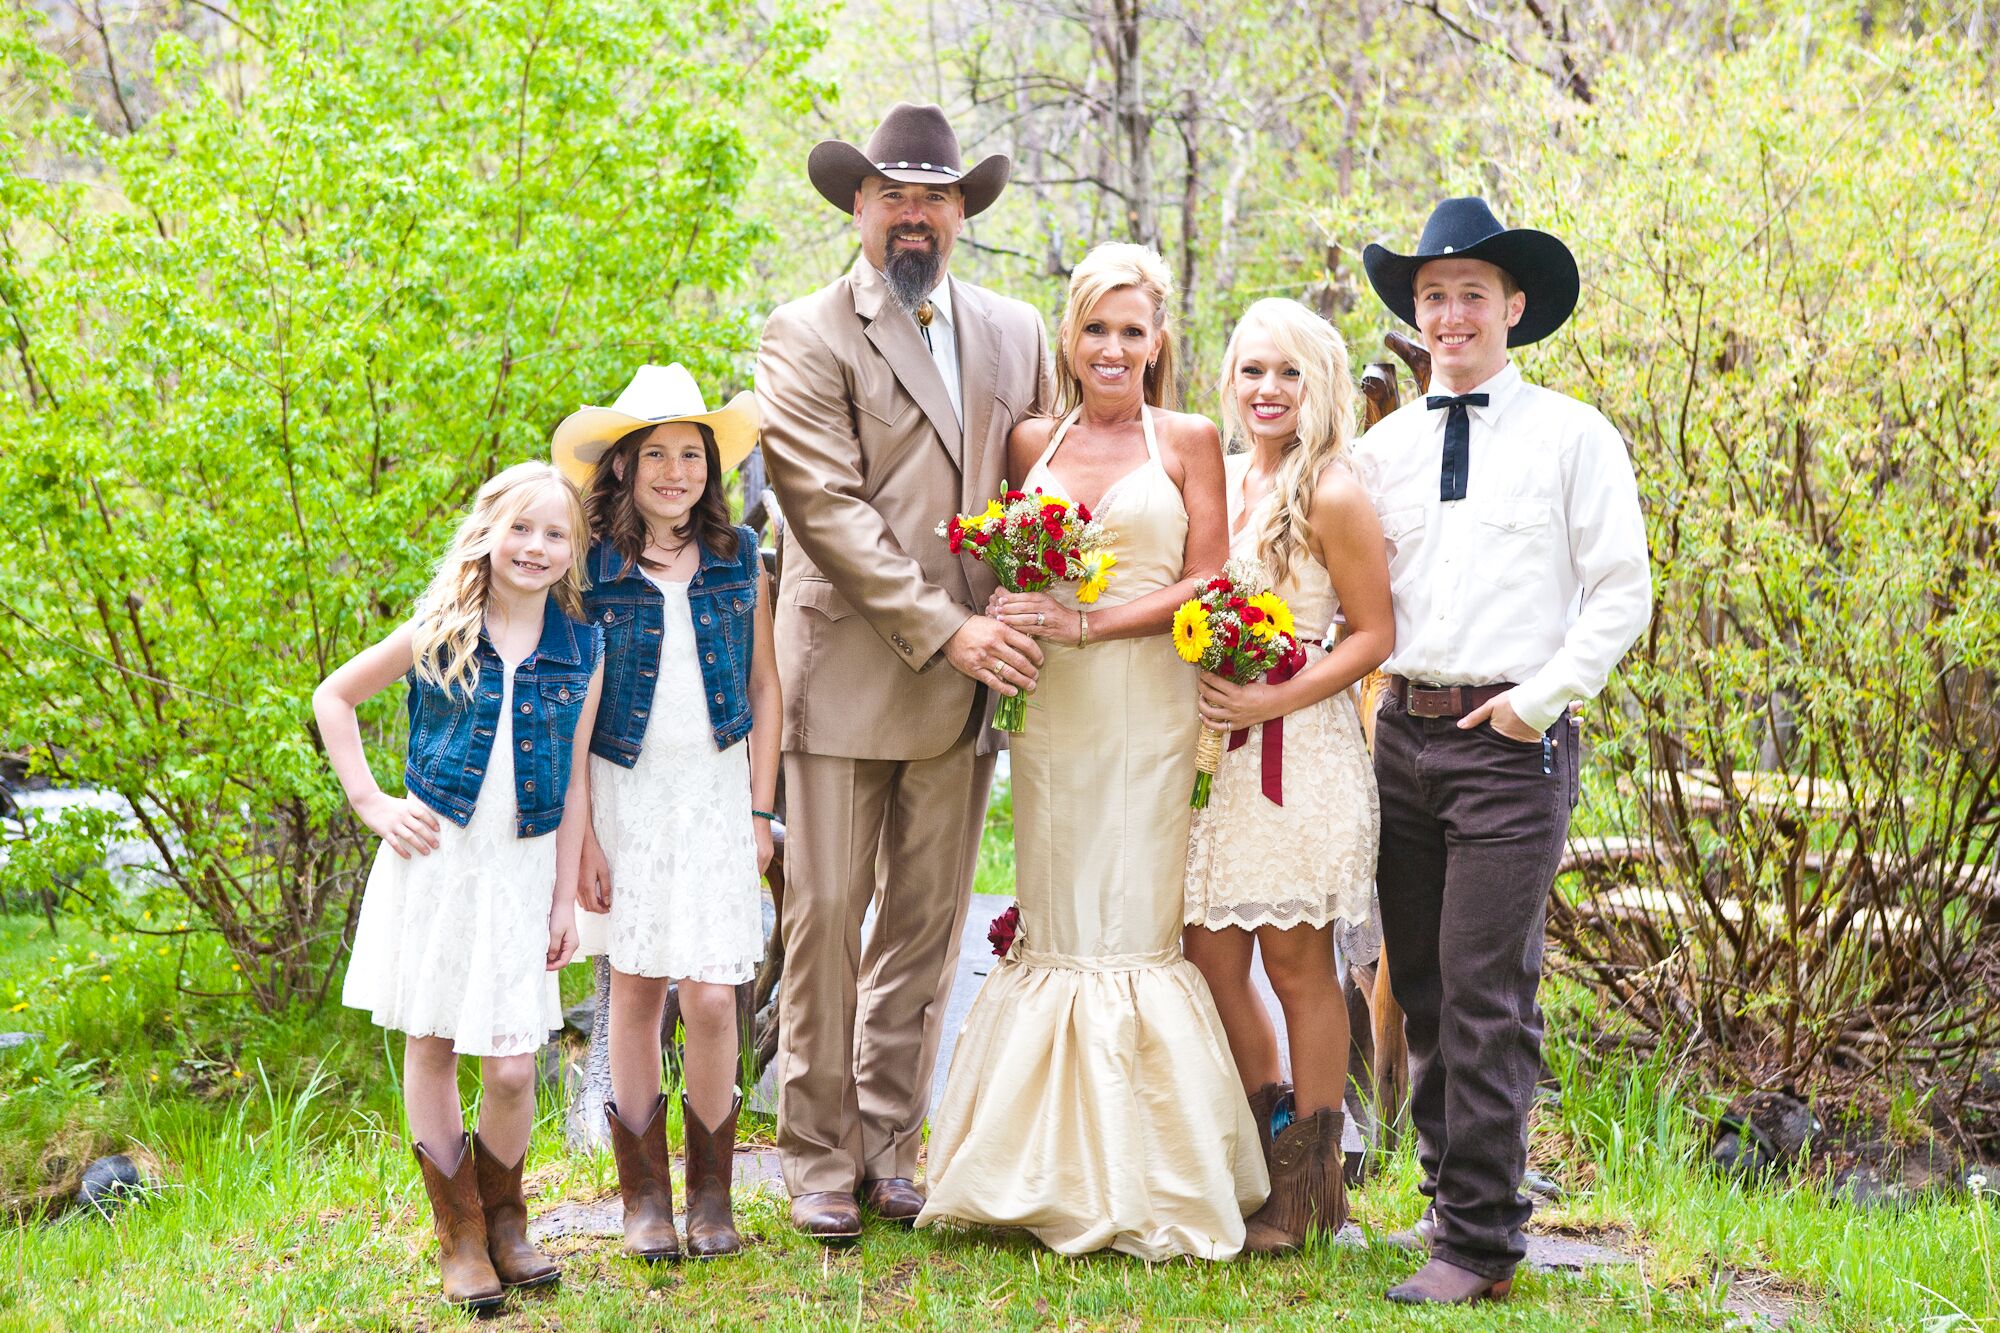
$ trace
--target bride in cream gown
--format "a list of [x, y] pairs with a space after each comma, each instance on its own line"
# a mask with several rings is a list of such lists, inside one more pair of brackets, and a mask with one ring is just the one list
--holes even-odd
[[1243, 1246], [1245, 1214], [1260, 1205], [1269, 1187], [1258, 1137], [1208, 987], [1180, 950], [1196, 727], [1196, 671], [1178, 658], [1168, 634], [1173, 609], [1220, 566], [1228, 544], [1220, 444], [1210, 422], [1154, 408], [1173, 381], [1167, 269], [1143, 246], [1100, 245], [1075, 270], [1058, 339], [1058, 395], [1075, 406], [1061, 419], [1024, 422], [1010, 440], [1010, 471], [1029, 489], [1088, 504], [1114, 534], [1112, 582], [1094, 605], [1080, 609], [1068, 584], [1052, 596], [997, 593], [988, 610], [1040, 638], [1046, 657], [1011, 757], [1020, 935], [986, 980], [964, 1025], [928, 1144], [929, 1195], [918, 1226], [944, 1221], [1025, 1228], [1054, 1250], [1074, 1254], [1108, 1247], [1153, 1261], [1180, 1254], [1227, 1260]]

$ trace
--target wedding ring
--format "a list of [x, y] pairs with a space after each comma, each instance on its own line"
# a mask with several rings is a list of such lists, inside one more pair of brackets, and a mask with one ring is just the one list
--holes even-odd
[[1046, 622], [1046, 618], [1045, 613], [1036, 612], [1036, 622], [1037, 626], [1044, 626]]

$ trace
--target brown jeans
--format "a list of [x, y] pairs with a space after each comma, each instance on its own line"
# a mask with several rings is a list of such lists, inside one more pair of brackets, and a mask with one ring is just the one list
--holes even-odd
[[1437, 1223], [1433, 1253], [1449, 1263], [1495, 1280], [1508, 1276], [1526, 1254], [1522, 1229], [1533, 1208], [1519, 1191], [1526, 1163], [1527, 1117], [1541, 1065], [1542, 1018], [1537, 1003], [1547, 901], [1578, 791], [1579, 749], [1574, 721], [1561, 718], [1542, 741], [1523, 744], [1484, 726], [1461, 732], [1455, 719], [1410, 717], [1393, 697], [1384, 697], [1377, 719], [1375, 761], [1381, 812], [1378, 892], [1393, 994], [1405, 1011], [1423, 1192], [1434, 1201]]

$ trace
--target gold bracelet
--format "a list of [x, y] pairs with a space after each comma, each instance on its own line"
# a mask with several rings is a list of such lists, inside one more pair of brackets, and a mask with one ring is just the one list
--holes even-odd
[[1079, 636], [1076, 647], [1082, 650], [1087, 644], [1089, 639], [1088, 628], [1088, 613], [1080, 610], [1079, 615]]

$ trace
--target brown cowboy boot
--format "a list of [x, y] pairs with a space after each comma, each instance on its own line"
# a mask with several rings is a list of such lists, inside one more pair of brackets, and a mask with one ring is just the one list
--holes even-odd
[[740, 1095], [713, 1129], [705, 1128], [683, 1094], [687, 1204], [687, 1252], [690, 1258], [705, 1259], [739, 1254], [743, 1246], [731, 1210], [734, 1143], [741, 1103]]
[[561, 1272], [555, 1262], [528, 1241], [527, 1233], [527, 1210], [521, 1181], [526, 1152], [510, 1167], [504, 1166], [476, 1134], [472, 1144], [481, 1204], [484, 1213], [487, 1252], [504, 1287], [537, 1288], [558, 1281]]
[[614, 1102], [607, 1099], [606, 1109], [624, 1208], [624, 1248], [628, 1254], [650, 1261], [674, 1260], [680, 1258], [680, 1242], [674, 1226], [669, 1154], [664, 1123], [665, 1096], [656, 1094], [642, 1130], [630, 1130]]
[[1485, 1300], [1505, 1300], [1511, 1292], [1511, 1277], [1495, 1279], [1460, 1268], [1434, 1256], [1415, 1275], [1385, 1292], [1390, 1302], [1410, 1304], [1467, 1304]]
[[485, 1225], [469, 1136], [464, 1136], [452, 1173], [446, 1173], [418, 1142], [412, 1145], [430, 1202], [439, 1249], [444, 1301], [476, 1311], [492, 1310], [504, 1301], [504, 1291], [487, 1252]]
[[1248, 1098], [1252, 1114], [1257, 1126], [1264, 1162], [1269, 1171], [1273, 1146], [1272, 1120], [1282, 1100], [1294, 1093], [1293, 1084], [1285, 1082], [1274, 1082], [1265, 1085]]
[[1345, 1225], [1348, 1213], [1341, 1151], [1342, 1113], [1326, 1107], [1311, 1116], [1294, 1122], [1278, 1135], [1272, 1149], [1271, 1192], [1264, 1205], [1246, 1221], [1245, 1253], [1286, 1253], [1300, 1246], [1312, 1228], [1333, 1234]]

